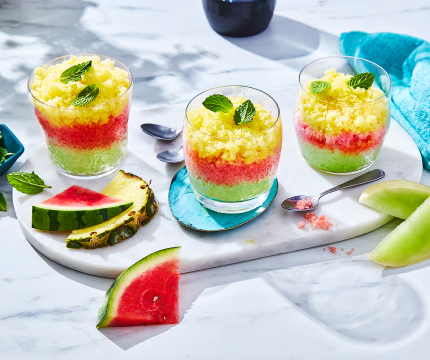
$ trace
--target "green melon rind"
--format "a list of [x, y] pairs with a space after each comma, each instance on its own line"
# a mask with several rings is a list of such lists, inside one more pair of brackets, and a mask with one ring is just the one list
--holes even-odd
[[122, 273], [119, 276], [113, 283], [105, 295], [103, 302], [99, 310], [96, 327], [99, 328], [108, 327], [110, 323], [116, 316], [118, 305], [120, 299], [126, 289], [136, 277], [140, 276], [152, 268], [170, 260], [179, 259], [180, 251], [180, 247], [172, 247], [155, 252], [149, 255], [137, 262]]
[[133, 202], [127, 202], [120, 205], [116, 205], [103, 208], [82, 210], [64, 210], [52, 209], [35, 205], [32, 208], [32, 227], [38, 230], [51, 231], [66, 231], [80, 229], [100, 224], [114, 217], [130, 208], [133, 204]]
[[428, 198], [410, 217], [398, 226], [389, 234], [381, 241], [381, 243], [367, 256], [373, 261], [386, 266], [399, 267], [415, 264], [430, 258], [430, 198]]
[[360, 197], [359, 202], [381, 212], [403, 219], [407, 219], [430, 195], [430, 187], [422, 184], [403, 180], [391, 180], [389, 181], [381, 182], [370, 186], [364, 191]]

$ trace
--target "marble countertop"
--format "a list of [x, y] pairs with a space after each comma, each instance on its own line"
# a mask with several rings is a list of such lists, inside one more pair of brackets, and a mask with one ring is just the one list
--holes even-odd
[[[4, 193], [8, 204], [8, 213], [0, 213], [0, 359], [140, 359], [149, 357], [160, 359], [343, 359], [427, 359], [429, 351], [430, 319], [427, 309], [430, 302], [430, 261], [400, 269], [384, 269], [364, 259], [365, 255], [399, 223], [394, 221], [375, 231], [337, 244], [338, 248], [355, 249], [354, 258], [325, 251], [320, 247], [182, 275], [180, 308], [181, 320], [179, 325], [99, 330], [95, 329], [95, 318], [103, 297], [112, 280], [88, 275], [71, 270], [51, 261], [32, 248], [20, 231], [11, 203], [11, 189], [4, 175], [0, 180], [0, 192]], [[243, 84], [264, 90], [285, 89], [285, 97], [292, 105], [295, 98], [298, 71], [308, 62], [319, 57], [340, 53], [337, 46], [340, 33], [353, 30], [407, 33], [430, 41], [430, 8], [427, 0], [396, 1], [278, 0], [272, 23], [264, 33], [250, 38], [236, 39], [219, 36], [208, 26], [200, 0], [119, 1], [105, 0], [82, 1], [78, 0], [6, 0], [0, 2], [0, 122], [10, 126], [27, 150], [11, 170], [16, 172], [42, 141], [42, 136], [30, 105], [27, 90], [27, 80], [34, 67], [60, 55], [78, 52], [92, 52], [110, 55], [126, 63], [134, 73], [133, 109], [144, 109], [185, 102], [203, 90], [223, 84]], [[430, 186], [430, 172], [424, 169], [422, 182]]]

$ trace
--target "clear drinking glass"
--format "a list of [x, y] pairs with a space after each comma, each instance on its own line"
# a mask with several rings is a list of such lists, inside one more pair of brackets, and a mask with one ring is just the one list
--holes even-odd
[[[391, 81], [387, 72], [380, 66], [370, 61], [355, 57], [331, 56], [313, 61], [302, 69], [299, 76], [298, 93], [295, 106], [294, 117], [294, 123], [300, 149], [303, 156], [311, 166], [321, 171], [332, 174], [345, 175], [356, 173], [365, 170], [375, 162], [389, 128], [390, 122]], [[310, 90], [310, 83], [321, 78], [327, 71], [329, 77], [333, 68], [339, 73], [354, 75], [361, 73], [368, 72], [375, 75], [374, 89], [369, 90], [359, 89], [353, 94], [348, 93], [349, 89], [340, 89], [339, 84], [330, 88], [330, 93], [312, 94]]]
[[[242, 213], [253, 209], [264, 203], [268, 196], [275, 177], [280, 157], [282, 144], [282, 128], [279, 107], [275, 100], [267, 94], [259, 90], [243, 86], [224, 86], [205, 91], [191, 100], [186, 109], [183, 133], [183, 140], [185, 161], [191, 185], [199, 202], [209, 209], [223, 213]], [[204, 107], [201, 103], [208, 97], [215, 94], [221, 94], [228, 97], [233, 102], [234, 108], [227, 114], [220, 112], [212, 112]], [[236, 125], [233, 119], [235, 109], [246, 100], [250, 100], [255, 106], [257, 113], [249, 124]]]
[[[127, 66], [115, 59], [104, 55], [92, 54], [71, 54], [51, 60], [42, 65], [41, 68], [45, 68], [62, 63], [69, 60], [71, 56], [78, 57], [85, 57], [82, 62], [87, 61], [88, 57], [97, 58], [102, 62], [108, 59], [114, 63], [114, 69], [118, 68], [123, 70], [127, 73], [128, 85], [119, 96], [107, 102], [96, 105], [89, 104], [81, 107], [68, 108], [49, 105], [37, 97], [35, 88], [41, 80], [37, 78], [38, 67], [31, 75], [28, 82], [28, 87], [36, 116], [42, 129], [52, 162], [59, 171], [69, 176], [75, 177], [96, 178], [114, 172], [121, 164], [127, 154], [127, 129], [130, 109], [132, 90], [132, 75]], [[99, 97], [104, 91], [110, 91], [109, 84], [115, 84], [112, 80], [115, 70], [107, 69], [90, 78], [93, 83], [104, 82], [100, 87]], [[54, 78], [47, 91], [56, 91], [56, 86], [62, 86], [58, 77], [58, 84]]]

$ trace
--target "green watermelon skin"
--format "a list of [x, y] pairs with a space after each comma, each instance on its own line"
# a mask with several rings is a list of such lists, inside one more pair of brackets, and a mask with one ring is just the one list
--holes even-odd
[[129, 203], [109, 208], [89, 210], [54, 210], [33, 206], [32, 213], [32, 227], [39, 230], [50, 231], [67, 231], [85, 228], [102, 223], [116, 216], [125, 211], [132, 206], [133, 203]]
[[122, 213], [132, 206], [133, 202], [110, 197], [76, 185], [67, 189], [61, 193], [32, 207], [32, 227], [39, 230], [48, 231], [67, 231], [85, 228], [100, 224]]
[[175, 324], [179, 322], [179, 310], [178, 306], [179, 294], [180, 258], [179, 260], [180, 247], [173, 247], [154, 252], [136, 263], [122, 273], [113, 283], [107, 292], [98, 313], [97, 328], [149, 325], [154, 324]]

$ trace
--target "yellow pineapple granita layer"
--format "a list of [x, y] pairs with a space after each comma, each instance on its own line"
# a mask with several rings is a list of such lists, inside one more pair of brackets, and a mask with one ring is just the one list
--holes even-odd
[[297, 115], [299, 119], [307, 124], [315, 130], [327, 135], [337, 135], [345, 131], [355, 133], [371, 132], [382, 128], [386, 126], [390, 115], [387, 96], [384, 96], [384, 92], [373, 85], [367, 90], [360, 88], [355, 89], [347, 85], [348, 80], [352, 77], [352, 75], [340, 73], [334, 68], [329, 68], [320, 80], [329, 82], [331, 87], [315, 95], [311, 95], [310, 90], [312, 81], [310, 81], [306, 87], [307, 93], [302, 91], [299, 95], [297, 107], [298, 111]]
[[191, 149], [198, 152], [199, 157], [208, 159], [209, 160], [219, 158], [226, 161], [233, 162], [237, 160], [241, 160], [248, 164], [258, 161], [274, 154], [274, 149], [281, 145], [282, 137], [282, 130], [280, 118], [277, 122], [270, 112], [263, 107], [263, 103], [253, 104], [256, 110], [256, 114], [250, 123], [240, 125], [236, 125], [234, 121], [234, 115], [236, 108], [246, 101], [244, 97], [233, 96], [228, 98], [233, 102], [233, 108], [227, 113], [210, 111], [202, 105], [198, 109], [188, 110], [187, 115], [189, 121], [193, 126], [187, 124], [186, 131], [186, 136], [187, 146]]
[[[102, 124], [106, 123], [111, 115], [115, 117], [121, 114], [130, 99], [130, 94], [120, 97], [129, 89], [131, 82], [127, 71], [115, 66], [114, 61], [108, 58], [103, 61], [97, 56], [72, 56], [68, 60], [58, 64], [48, 66], [44, 65], [36, 68], [30, 85], [31, 94], [39, 101], [32, 99], [35, 106], [54, 126], [68, 126], [97, 123]], [[65, 84], [60, 81], [61, 73], [72, 66], [89, 61], [92, 60], [92, 66], [79, 80]], [[79, 107], [70, 104], [87, 85], [96, 84], [99, 88], [99, 93], [96, 99], [87, 105]]]

